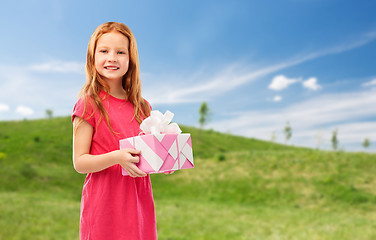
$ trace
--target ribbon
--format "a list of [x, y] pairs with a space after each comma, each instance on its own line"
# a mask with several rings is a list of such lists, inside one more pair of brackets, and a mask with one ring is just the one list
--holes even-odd
[[140, 128], [144, 134], [179, 134], [182, 132], [177, 123], [170, 123], [174, 115], [173, 113], [167, 110], [164, 115], [159, 111], [151, 111], [151, 112], [150, 116], [143, 120], [141, 124], [140, 123]]

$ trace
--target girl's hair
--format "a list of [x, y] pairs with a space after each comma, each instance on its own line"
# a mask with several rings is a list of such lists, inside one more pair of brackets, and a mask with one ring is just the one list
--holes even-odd
[[101, 97], [99, 95], [102, 89], [103, 90], [108, 93], [110, 92], [110, 87], [102, 78], [97, 71], [95, 67], [95, 52], [98, 40], [103, 34], [116, 31], [127, 37], [129, 41], [129, 65], [128, 70], [124, 76], [123, 75], [122, 85], [127, 95], [128, 100], [134, 105], [134, 116], [139, 124], [143, 119], [150, 115], [151, 110], [149, 104], [141, 97], [141, 86], [139, 62], [136, 40], [129, 27], [122, 23], [116, 22], [107, 22], [97, 27], [91, 37], [88, 45], [86, 65], [86, 74], [87, 80], [80, 92], [79, 97], [84, 97], [85, 103], [84, 114], [87, 107], [88, 96], [92, 99], [99, 110], [103, 119], [104, 117], [110, 130], [113, 132], [107, 112], [103, 106]]

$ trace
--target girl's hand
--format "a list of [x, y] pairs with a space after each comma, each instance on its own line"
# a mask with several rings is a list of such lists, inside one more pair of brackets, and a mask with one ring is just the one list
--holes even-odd
[[117, 151], [116, 150], [118, 162], [131, 177], [143, 177], [147, 176], [147, 174], [139, 169], [136, 165], [139, 161], [139, 156], [137, 155], [141, 153], [141, 151], [140, 150], [130, 149], [122, 149]]
[[165, 175], [172, 174], [175, 172], [173, 171], [168, 171], [164, 172]]

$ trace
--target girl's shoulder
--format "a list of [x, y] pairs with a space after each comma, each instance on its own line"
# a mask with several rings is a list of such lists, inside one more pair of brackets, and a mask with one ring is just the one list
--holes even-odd
[[89, 94], [85, 94], [81, 96], [80, 96], [75, 104], [73, 109], [72, 120], [73, 121], [76, 116], [84, 119], [88, 121], [90, 119], [94, 119], [93, 116], [96, 111], [97, 108], [94, 100]]
[[85, 95], [80, 96], [75, 104], [75, 107], [84, 107], [90, 109], [94, 109], [96, 106], [96, 104], [93, 98], [93, 97], [88, 94], [83, 94]]

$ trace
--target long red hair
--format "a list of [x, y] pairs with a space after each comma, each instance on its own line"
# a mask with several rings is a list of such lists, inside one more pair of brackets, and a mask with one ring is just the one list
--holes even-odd
[[102, 90], [108, 93], [110, 92], [109, 85], [102, 78], [95, 68], [95, 52], [98, 40], [103, 34], [116, 31], [127, 37], [129, 41], [129, 65], [127, 73], [123, 76], [122, 85], [127, 95], [128, 100], [134, 105], [134, 117], [138, 123], [141, 123], [143, 119], [149, 116], [151, 110], [149, 104], [141, 97], [141, 85], [138, 53], [137, 49], [136, 40], [131, 30], [125, 24], [117, 22], [107, 22], [97, 27], [90, 38], [87, 51], [86, 70], [86, 81], [80, 92], [79, 97], [84, 97], [85, 101], [85, 108], [84, 112], [86, 111], [87, 101], [87, 97], [91, 98], [94, 102], [101, 114], [102, 118], [105, 118], [107, 124], [110, 130], [113, 132], [108, 115], [103, 106], [101, 97], [99, 95]]

